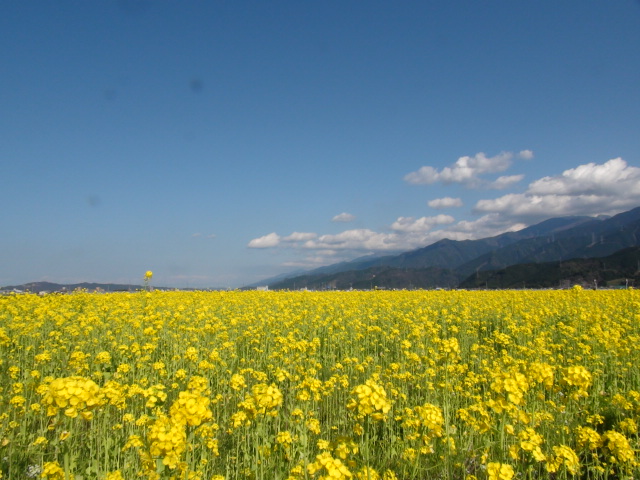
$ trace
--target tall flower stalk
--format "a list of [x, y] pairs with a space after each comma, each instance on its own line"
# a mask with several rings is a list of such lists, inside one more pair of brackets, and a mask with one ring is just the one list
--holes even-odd
[[144, 286], [145, 290], [150, 291], [151, 289], [151, 285], [150, 285], [152, 277], [153, 277], [153, 272], [149, 270], [147, 271], [146, 271], [143, 278], [144, 282]]

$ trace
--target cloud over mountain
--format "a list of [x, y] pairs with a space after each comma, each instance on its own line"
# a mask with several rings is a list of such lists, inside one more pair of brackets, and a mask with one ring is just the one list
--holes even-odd
[[406, 232], [426, 232], [431, 230], [434, 226], [451, 224], [455, 222], [455, 218], [449, 215], [441, 215], [443, 214], [432, 217], [423, 217], [416, 219], [412, 217], [400, 217], [391, 225], [391, 229], [395, 231]]
[[589, 163], [564, 171], [561, 175], [544, 177], [530, 183], [525, 193], [509, 194], [493, 199], [485, 199], [477, 201], [474, 210], [480, 213], [496, 213], [510, 219], [517, 218], [538, 218], [568, 215], [584, 215], [613, 214], [638, 205], [640, 201], [640, 168], [629, 166], [622, 158], [614, 158], [602, 164]]
[[[548, 218], [575, 215], [612, 215], [640, 205], [640, 168], [628, 165], [622, 158], [615, 158], [601, 164], [589, 163], [566, 170], [557, 176], [546, 176], [532, 181], [523, 192], [478, 200], [472, 211], [479, 216], [474, 219], [458, 219], [453, 216], [441, 214], [433, 216], [400, 216], [386, 226], [377, 230], [367, 228], [351, 229], [332, 234], [322, 234], [310, 232], [295, 232], [287, 236], [281, 236], [274, 232], [249, 241], [248, 248], [280, 248], [293, 249], [308, 260], [300, 260], [297, 264], [317, 265], [368, 253], [408, 250], [428, 245], [444, 238], [455, 240], [467, 240], [490, 237], [509, 231], [516, 231], [534, 223]], [[471, 157], [462, 157], [452, 166], [439, 171], [427, 166], [404, 177], [408, 183], [425, 184], [436, 181], [451, 184], [457, 182], [464, 187], [472, 185], [496, 188], [510, 186], [523, 179], [523, 175], [504, 175], [491, 181], [480, 178], [481, 175], [503, 171], [508, 168], [513, 158], [530, 159], [534, 156], [528, 149], [516, 154], [505, 152], [490, 158], [481, 153]], [[462, 198], [442, 197], [428, 201], [428, 206], [436, 210], [463, 206]], [[333, 222], [350, 221], [354, 216], [345, 212], [332, 218]]]
[[280, 237], [277, 233], [273, 232], [264, 236], [251, 240], [248, 245], [249, 248], [268, 248], [277, 246], [280, 242]]

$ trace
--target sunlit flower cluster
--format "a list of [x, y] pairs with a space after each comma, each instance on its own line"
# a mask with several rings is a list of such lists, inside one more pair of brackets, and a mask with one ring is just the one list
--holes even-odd
[[55, 378], [48, 385], [44, 384], [40, 390], [43, 394], [42, 402], [47, 408], [47, 415], [52, 416], [56, 415], [59, 410], [63, 409], [65, 415], [72, 418], [76, 418], [80, 414], [85, 420], [90, 420], [93, 416], [92, 410], [101, 404], [103, 396], [99, 386], [92, 380], [78, 376]]
[[163, 463], [172, 469], [176, 467], [186, 447], [186, 433], [183, 422], [177, 421], [173, 417], [160, 416], [150, 427], [147, 435], [147, 439], [150, 445], [150, 456], [158, 458], [162, 458]]
[[362, 417], [369, 416], [376, 420], [383, 420], [391, 408], [391, 404], [383, 387], [371, 379], [365, 382], [365, 384], [356, 386], [351, 393], [354, 397], [348, 403], [347, 408], [356, 411], [358, 415]]
[[347, 467], [340, 459], [333, 458], [330, 453], [324, 452], [316, 456], [316, 460], [308, 465], [307, 470], [309, 474], [315, 477], [316, 474], [321, 473], [317, 478], [321, 480], [345, 479], [353, 476]]
[[487, 468], [488, 480], [511, 480], [514, 475], [514, 471], [512, 466], [508, 464], [504, 464], [497, 462], [489, 462]]
[[172, 405], [170, 409], [170, 414], [173, 420], [177, 423], [193, 426], [197, 426], [206, 421], [212, 419], [212, 413], [209, 408], [210, 402], [209, 398], [197, 393], [187, 391], [183, 391], [178, 393], [178, 397]]
[[563, 445], [553, 447], [553, 455], [547, 463], [547, 470], [551, 473], [555, 473], [559, 470], [561, 466], [564, 466], [571, 475], [575, 475], [579, 473], [580, 467], [580, 460], [574, 451], [570, 447]]

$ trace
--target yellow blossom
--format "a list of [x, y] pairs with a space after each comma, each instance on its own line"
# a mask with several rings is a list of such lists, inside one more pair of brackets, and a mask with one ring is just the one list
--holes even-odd
[[347, 405], [347, 409], [355, 410], [358, 415], [362, 417], [366, 416], [370, 416], [376, 420], [383, 420], [391, 408], [391, 404], [383, 387], [376, 383], [373, 379], [365, 381], [365, 384], [356, 386], [351, 393], [356, 398], [352, 398]]
[[173, 420], [178, 423], [184, 423], [193, 426], [197, 426], [206, 421], [212, 419], [212, 413], [209, 407], [210, 403], [210, 399], [199, 394], [186, 391], [180, 392], [177, 400], [171, 405], [170, 414]]
[[43, 466], [41, 474], [41, 478], [49, 480], [72, 480], [74, 475], [65, 475], [65, 472], [58, 462], [53, 462], [45, 462]]
[[511, 480], [514, 475], [514, 471], [512, 466], [508, 464], [504, 464], [497, 462], [491, 462], [487, 464], [487, 468], [488, 480]]
[[293, 441], [293, 439], [290, 431], [282, 431], [277, 434], [276, 439], [276, 443], [284, 445], [290, 445]]
[[580, 467], [580, 462], [578, 457], [574, 451], [570, 447], [563, 445], [559, 446], [554, 446], [553, 451], [554, 455], [548, 459], [546, 467], [548, 472], [553, 473], [557, 472], [561, 466], [564, 466], [571, 475], [575, 475], [579, 473]]

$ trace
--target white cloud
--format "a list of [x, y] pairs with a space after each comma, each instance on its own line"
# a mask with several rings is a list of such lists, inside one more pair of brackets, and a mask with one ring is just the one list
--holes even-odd
[[439, 175], [438, 171], [434, 167], [428, 166], [423, 166], [418, 170], [405, 175], [404, 180], [409, 183], [414, 185], [425, 184], [433, 184], [439, 180]]
[[534, 158], [534, 155], [532, 151], [530, 150], [523, 150], [518, 153], [518, 157], [524, 160], [530, 160]]
[[511, 194], [491, 200], [479, 200], [474, 208], [475, 212], [487, 212], [498, 213], [509, 218], [518, 218], [533, 221], [538, 219], [572, 215], [584, 215], [605, 214], [621, 210], [614, 207], [613, 202], [605, 201], [600, 197], [595, 195], [579, 195], [575, 196], [563, 195], [533, 195], [525, 193], [523, 194]]
[[488, 188], [500, 190], [505, 189], [514, 184], [521, 181], [524, 177], [524, 175], [520, 174], [521, 175], [501, 176], [494, 181], [488, 184]]
[[248, 244], [248, 248], [269, 248], [278, 246], [280, 242], [280, 237], [277, 233], [273, 232], [267, 235], [251, 240]]
[[350, 222], [354, 221], [356, 217], [353, 215], [349, 213], [344, 212], [338, 215], [337, 215], [332, 218], [332, 222]]
[[428, 202], [428, 206], [435, 209], [441, 209], [455, 207], [460, 207], [464, 204], [460, 198], [444, 197], [442, 198], [434, 199]]
[[304, 241], [304, 234], [293, 234], [287, 237], [281, 237], [274, 233], [251, 241], [249, 246], [256, 248], [276, 247], [293, 249], [299, 252], [310, 252], [304, 259], [287, 262], [286, 267], [315, 267], [329, 264], [374, 252], [397, 251], [406, 251], [426, 246], [442, 239], [463, 240], [488, 237], [512, 230], [517, 230], [526, 226], [504, 219], [500, 214], [490, 214], [473, 221], [463, 221], [456, 223], [453, 217], [446, 215], [419, 218], [407, 217], [400, 217], [388, 228], [392, 231], [378, 232], [368, 229], [353, 229], [330, 235], [307, 234], [314, 237]]
[[316, 254], [307, 256], [301, 260], [295, 260], [283, 263], [283, 266], [301, 268], [312, 268], [326, 265], [329, 263], [334, 263], [343, 260], [347, 260], [351, 257], [343, 251], [333, 250], [321, 250], [313, 253]]
[[475, 220], [465, 220], [461, 221], [447, 229], [448, 238], [455, 239], [474, 239], [491, 237], [509, 231], [517, 231], [528, 226], [523, 223], [516, 223], [511, 219], [506, 219], [497, 213], [483, 215]]
[[437, 182], [441, 182], [445, 184], [457, 183], [462, 184], [468, 187], [475, 187], [482, 186], [483, 182], [479, 177], [486, 174], [501, 172], [507, 169], [511, 165], [511, 161], [514, 155], [510, 152], [503, 152], [493, 157], [488, 157], [481, 152], [472, 157], [468, 156], [461, 157], [451, 166], [446, 167], [439, 171], [433, 167], [429, 166], [423, 166], [418, 170], [405, 175], [404, 180], [411, 184], [419, 185], [422, 184], [432, 184]]
[[630, 193], [637, 192], [640, 185], [640, 168], [628, 166], [622, 158], [614, 158], [600, 165], [593, 163], [589, 163], [563, 172], [561, 176], [551, 177], [544, 177], [530, 184], [529, 189], [530, 194], [547, 195], [551, 194], [564, 195], [616, 195], [623, 191]]
[[307, 232], [295, 232], [285, 237], [281, 238], [282, 241], [293, 242], [298, 242], [311, 240], [317, 237], [317, 233]]
[[385, 250], [394, 249], [397, 237], [397, 235], [392, 233], [381, 233], [366, 229], [354, 229], [331, 235], [321, 235], [315, 240], [311, 240], [304, 243], [303, 247], [309, 249], [336, 249], [375, 250]]
[[634, 207], [640, 204], [640, 168], [629, 166], [622, 158], [614, 158], [602, 164], [589, 163], [564, 171], [561, 175], [544, 177], [531, 183], [526, 191], [520, 194], [510, 194], [494, 199], [479, 200], [476, 204], [474, 211], [486, 213], [498, 213], [507, 218], [521, 218], [529, 221], [556, 216], [614, 214]]
[[455, 219], [451, 216], [447, 215], [438, 215], [433, 217], [423, 217], [416, 219], [412, 217], [399, 217], [391, 226], [392, 230], [403, 232], [427, 232], [433, 229], [434, 226], [454, 223]]

